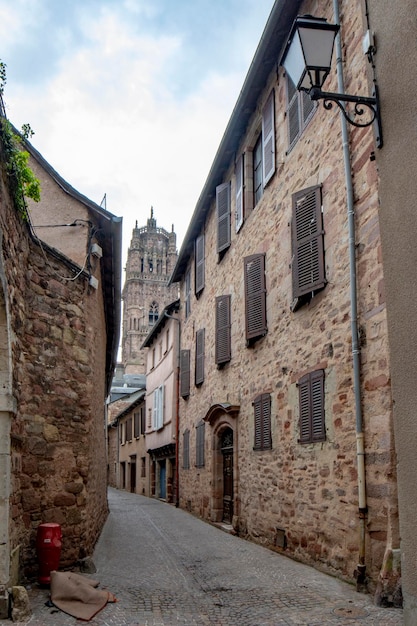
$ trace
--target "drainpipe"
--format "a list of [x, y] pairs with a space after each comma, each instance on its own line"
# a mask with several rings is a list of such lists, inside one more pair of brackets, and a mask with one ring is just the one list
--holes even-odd
[[[348, 230], [349, 234], [350, 289], [351, 313], [351, 326], [353, 369], [353, 382], [355, 403], [356, 425], [356, 444], [358, 483], [358, 500], [360, 531], [358, 564], [355, 573], [357, 591], [365, 584], [366, 578], [365, 549], [365, 539], [366, 533], [365, 529], [367, 509], [365, 470], [365, 461], [364, 438], [361, 399], [360, 374], [360, 354], [358, 324], [357, 300], [356, 265], [355, 225], [353, 189], [347, 122], [340, 112], [341, 123], [347, 202]], [[337, 60], [337, 69], [338, 89], [339, 93], [345, 93], [343, 74], [341, 35], [339, 30], [335, 41]], [[335, 23], [340, 24], [339, 4], [338, 0], [333, 0]]]
[[176, 441], [175, 451], [176, 465], [175, 469], [176, 491], [176, 498], [175, 505], [177, 509], [179, 506], [179, 435], [180, 431], [179, 424], [179, 408], [180, 386], [180, 358], [181, 336], [181, 323], [179, 318], [168, 314], [165, 311], [164, 316], [177, 322], [178, 322], [178, 332], [177, 355], [176, 387], [176, 423], [175, 427], [176, 429], [175, 433]]

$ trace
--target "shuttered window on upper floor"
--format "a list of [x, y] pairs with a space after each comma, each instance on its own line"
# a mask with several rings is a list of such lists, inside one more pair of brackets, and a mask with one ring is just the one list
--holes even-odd
[[244, 258], [245, 309], [245, 324], [247, 345], [250, 345], [257, 339], [264, 336], [267, 332], [266, 307], [266, 292], [265, 269], [265, 254], [256, 254]]
[[271, 397], [269, 393], [259, 395], [253, 402], [254, 410], [254, 450], [266, 450], [272, 448], [271, 427]]
[[307, 124], [311, 118], [316, 108], [316, 104], [306, 92], [297, 90], [290, 77], [287, 74], [287, 104], [288, 102], [287, 114], [288, 128], [289, 152], [298, 140]]
[[183, 469], [190, 469], [189, 447], [190, 432], [188, 429], [184, 431], [183, 436]]
[[292, 203], [292, 251], [293, 255], [292, 263], [293, 301], [291, 309], [295, 310], [305, 302], [311, 299], [317, 291], [321, 290], [326, 285], [324, 255], [324, 237], [321, 196], [321, 186], [315, 186], [293, 194]]
[[237, 233], [240, 229], [244, 220], [244, 156], [242, 153], [237, 160], [235, 166], [235, 179], [236, 183], [235, 198], [235, 229]]
[[300, 434], [299, 443], [309, 443], [325, 441], [326, 437], [325, 424], [324, 397], [324, 370], [317, 370], [306, 375], [300, 379], [298, 383], [299, 393], [299, 424]]
[[231, 241], [231, 205], [230, 182], [228, 182], [218, 186], [216, 189], [216, 203], [217, 225], [217, 252], [220, 254], [224, 253], [230, 245]]
[[205, 350], [205, 329], [199, 329], [196, 333], [196, 340], [195, 363], [195, 385], [201, 385], [204, 381], [204, 372]]
[[196, 238], [195, 245], [195, 293], [197, 297], [200, 294], [204, 288], [205, 284], [205, 241], [204, 234], [203, 234]]
[[263, 156], [263, 185], [264, 188], [273, 175], [275, 171], [275, 111], [274, 90], [272, 90], [266, 102], [262, 112], [262, 134]]
[[180, 352], [180, 393], [181, 397], [186, 398], [190, 395], [190, 349], [182, 349]]
[[221, 366], [230, 361], [231, 357], [231, 306], [230, 308], [231, 299], [230, 295], [223, 295], [215, 298], [215, 333], [216, 337], [215, 348], [215, 361], [218, 366]]

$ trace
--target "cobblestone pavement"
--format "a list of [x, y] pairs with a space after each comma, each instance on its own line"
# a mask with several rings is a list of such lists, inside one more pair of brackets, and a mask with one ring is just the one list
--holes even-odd
[[[226, 533], [186, 512], [159, 501], [121, 491], [109, 489], [110, 514], [95, 550], [94, 559], [97, 570], [93, 577], [117, 596], [119, 602], [107, 605], [89, 624], [93, 626], [176, 626], [180, 625], [251, 626], [400, 626], [403, 622], [401, 609], [381, 609], [373, 605], [371, 597], [359, 593], [350, 585], [262, 547]], [[29, 591], [34, 615], [24, 625], [37, 626], [70, 626], [83, 623], [47, 605], [48, 591], [35, 586]], [[0, 620], [1, 626], [12, 622]]]

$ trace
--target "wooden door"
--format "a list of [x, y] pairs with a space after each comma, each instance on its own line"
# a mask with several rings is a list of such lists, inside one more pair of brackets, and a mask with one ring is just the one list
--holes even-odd
[[221, 449], [223, 460], [223, 521], [229, 524], [232, 524], [233, 514], [233, 431], [230, 429], [226, 429], [222, 435], [221, 442]]

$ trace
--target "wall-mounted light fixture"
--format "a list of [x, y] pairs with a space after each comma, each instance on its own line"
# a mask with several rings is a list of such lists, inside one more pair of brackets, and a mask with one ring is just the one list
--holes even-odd
[[[336, 103], [349, 123], [357, 127], [365, 127], [375, 124], [376, 144], [379, 149], [383, 144], [378, 88], [375, 82], [373, 97], [369, 97], [327, 92], [322, 91], [322, 86], [330, 71], [334, 40], [339, 30], [340, 25], [327, 23], [326, 19], [309, 16], [300, 16], [294, 21], [281, 62], [294, 84], [298, 90], [307, 92], [312, 100], [322, 99], [324, 108], [328, 110], [332, 108], [332, 104]], [[369, 113], [365, 120], [353, 118], [349, 115], [344, 103], [354, 103], [354, 114], [359, 118], [365, 113]]]

